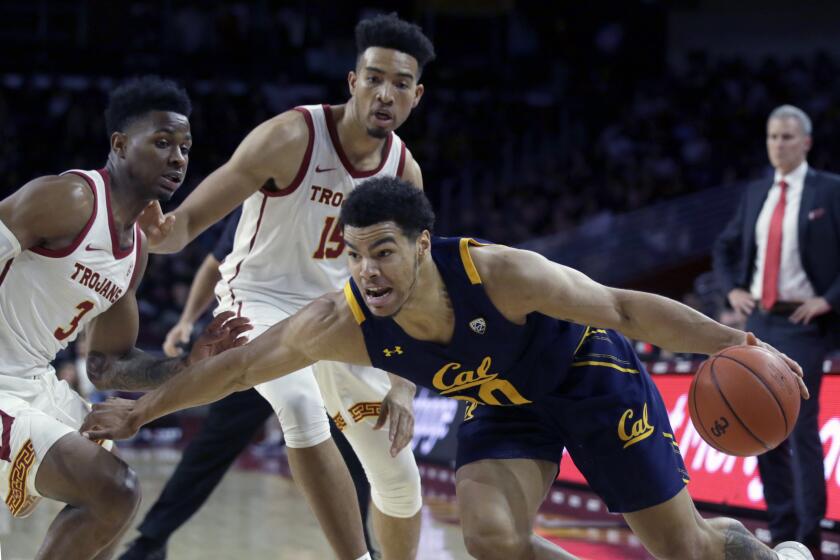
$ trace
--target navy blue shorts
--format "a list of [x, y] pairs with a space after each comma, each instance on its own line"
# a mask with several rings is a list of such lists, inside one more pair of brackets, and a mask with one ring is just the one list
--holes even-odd
[[484, 459], [529, 458], [559, 463], [565, 447], [592, 488], [613, 512], [633, 512], [662, 503], [675, 496], [685, 485], [689, 478], [673, 434], [665, 406], [657, 389], [627, 340], [613, 331], [589, 328], [575, 355], [573, 363], [560, 385], [538, 402], [520, 406], [477, 406], [471, 418], [459, 426], [457, 466]]

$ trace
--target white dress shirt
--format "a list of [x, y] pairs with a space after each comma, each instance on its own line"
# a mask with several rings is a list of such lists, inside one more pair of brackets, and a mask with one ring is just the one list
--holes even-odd
[[800, 207], [805, 177], [808, 170], [808, 163], [805, 161], [789, 174], [784, 176], [776, 171], [774, 182], [768, 194], [758, 218], [755, 229], [757, 249], [750, 292], [757, 301], [762, 298], [764, 269], [771, 217], [780, 197], [781, 189], [779, 185], [783, 179], [787, 184], [786, 203], [782, 227], [782, 241], [778, 291], [778, 301], [803, 301], [816, 295], [813, 287], [809, 281], [802, 266], [799, 249], [798, 230]]

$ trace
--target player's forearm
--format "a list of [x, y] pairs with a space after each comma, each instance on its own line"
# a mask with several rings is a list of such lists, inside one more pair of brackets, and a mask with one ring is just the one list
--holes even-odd
[[623, 290], [614, 290], [623, 320], [619, 330], [628, 337], [649, 342], [673, 352], [712, 354], [727, 347], [745, 343], [745, 332], [728, 327], [679, 302], [654, 294]]
[[180, 252], [191, 240], [189, 233], [189, 220], [187, 215], [179, 215], [176, 211], [175, 216], [175, 220], [170, 230], [163, 239], [157, 239], [153, 236], [149, 236], [149, 252], [155, 254], [170, 254]]
[[101, 390], [118, 390], [143, 391], [156, 388], [181, 371], [187, 366], [183, 358], [158, 358], [134, 348], [122, 356], [107, 355], [97, 351], [91, 351], [87, 357], [87, 373], [94, 386]]
[[246, 388], [242, 381], [244, 347], [226, 351], [218, 355], [208, 358], [188, 367], [162, 385], [138, 399], [131, 416], [131, 424], [137, 428], [165, 415], [181, 410], [214, 402], [236, 391]]

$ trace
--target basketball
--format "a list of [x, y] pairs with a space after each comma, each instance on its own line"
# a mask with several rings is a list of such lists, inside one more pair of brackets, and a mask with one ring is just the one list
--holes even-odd
[[736, 456], [753, 456], [762, 454], [776, 447], [786, 439], [793, 429], [799, 413], [801, 396], [796, 376], [782, 359], [759, 346], [732, 346], [712, 356], [701, 364], [690, 386], [689, 397], [690, 416], [700, 436], [715, 449]]

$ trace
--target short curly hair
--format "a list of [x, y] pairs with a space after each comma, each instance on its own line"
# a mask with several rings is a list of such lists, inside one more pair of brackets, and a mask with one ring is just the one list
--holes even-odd
[[368, 47], [381, 47], [393, 49], [408, 54], [417, 60], [419, 72], [422, 74], [423, 69], [427, 63], [432, 61], [436, 57], [432, 42], [423, 32], [421, 28], [417, 25], [401, 19], [394, 13], [379, 15], [372, 18], [362, 20], [357, 24], [355, 31], [357, 50], [357, 56], [361, 56]]
[[435, 215], [430, 202], [422, 190], [405, 181], [395, 177], [379, 177], [365, 181], [354, 188], [344, 201], [339, 216], [341, 225], [359, 228], [390, 221], [395, 223], [408, 238], [414, 239], [425, 230], [432, 232], [435, 220]]
[[192, 109], [192, 105], [187, 92], [172, 81], [163, 79], [157, 76], [149, 75], [135, 78], [125, 82], [111, 92], [105, 114], [106, 131], [109, 136], [117, 131], [122, 131], [135, 120], [142, 117], [152, 111], [164, 111], [177, 113], [189, 117]]

